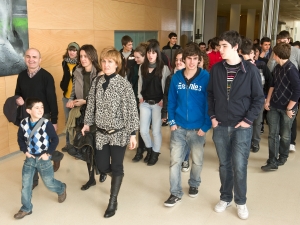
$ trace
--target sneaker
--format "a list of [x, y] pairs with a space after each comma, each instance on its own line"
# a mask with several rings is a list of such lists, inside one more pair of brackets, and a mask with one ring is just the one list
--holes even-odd
[[25, 217], [27, 215], [33, 214], [32, 213], [32, 211], [28, 212], [25, 212], [21, 210], [19, 210], [18, 213], [17, 212], [14, 216], [15, 219], [21, 219]]
[[168, 207], [173, 207], [177, 202], [181, 202], [181, 198], [178, 197], [171, 194], [169, 198], [164, 202], [164, 205]]
[[280, 166], [284, 165], [286, 163], [287, 159], [286, 158], [282, 158], [278, 157], [280, 158], [277, 160], [277, 165]]
[[246, 204], [242, 205], [237, 205], [237, 209], [238, 215], [240, 219], [244, 219], [244, 220], [248, 218], [249, 214]]
[[64, 183], [65, 188], [63, 193], [60, 195], [58, 195], [58, 202], [61, 203], [65, 201], [67, 195], [66, 192], [66, 184]]
[[189, 190], [189, 196], [193, 198], [195, 198], [198, 194], [198, 188], [196, 187], [190, 187]]
[[219, 213], [225, 211], [225, 209], [231, 205], [231, 202], [227, 202], [220, 200], [216, 206], [215, 205], [214, 211]]
[[289, 151], [291, 151], [295, 152], [296, 151], [295, 146], [294, 144], [290, 144]]
[[182, 166], [182, 170], [181, 168], [182, 172], [188, 172], [190, 168], [189, 167], [189, 161], [183, 161]]
[[278, 169], [278, 166], [274, 163], [268, 162], [267, 165], [261, 167], [262, 170], [265, 171], [274, 171]]
[[257, 153], [258, 152], [260, 148], [259, 145], [255, 145], [253, 143], [251, 147], [252, 151], [252, 152]]

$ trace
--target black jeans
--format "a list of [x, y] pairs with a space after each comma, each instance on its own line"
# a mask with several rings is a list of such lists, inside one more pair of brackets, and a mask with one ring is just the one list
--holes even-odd
[[98, 168], [101, 173], [108, 173], [112, 172], [113, 177], [114, 176], [119, 176], [124, 174], [123, 163], [126, 147], [126, 146], [123, 147], [114, 145], [112, 146], [108, 144], [107, 144], [103, 146], [102, 150], [97, 150], [96, 153], [96, 164]]
[[[56, 150], [55, 150], [52, 155], [51, 160], [54, 161], [58, 161], [62, 160], [62, 159], [64, 155], [63, 153]], [[38, 172], [36, 171], [33, 178], [33, 185], [38, 184], [39, 176], [38, 177]], [[44, 113], [43, 118], [50, 119], [50, 114], [45, 114]]]

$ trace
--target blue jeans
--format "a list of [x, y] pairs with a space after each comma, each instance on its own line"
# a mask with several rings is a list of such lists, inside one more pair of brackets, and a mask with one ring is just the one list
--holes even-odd
[[[278, 109], [271, 107], [270, 106], [270, 111], [268, 111], [267, 116], [269, 128], [268, 144], [269, 150], [269, 161], [275, 163], [277, 162], [278, 155], [279, 153], [279, 158], [282, 158], [287, 159], [289, 155], [289, 147], [291, 139], [291, 129], [295, 116], [292, 117], [294, 118], [289, 118], [286, 114], [285, 110]], [[297, 106], [294, 110], [296, 115], [298, 110], [298, 109]], [[280, 141], [279, 138], [279, 134], [280, 136]]]
[[37, 159], [40, 157], [32, 158], [28, 158], [26, 157], [23, 167], [22, 172], [22, 182], [21, 201], [22, 205], [21, 210], [25, 212], [29, 212], [32, 211], [33, 206], [31, 202], [32, 194], [32, 189], [33, 177], [37, 169], [45, 185], [49, 190], [58, 194], [59, 195], [63, 194], [63, 193], [65, 189], [65, 185], [61, 182], [55, 179], [54, 178], [54, 173], [52, 164], [50, 159], [46, 160], [40, 159], [41, 160]]
[[[70, 108], [66, 107], [66, 105], [69, 100], [68, 98], [62, 97], [63, 106], [65, 117], [65, 123], [67, 122], [70, 110], [71, 110]], [[69, 138], [69, 134], [67, 130], [66, 133], [66, 144], [69, 144], [70, 143]]]
[[248, 159], [250, 151], [252, 132], [252, 127], [246, 128], [239, 127], [239, 128], [220, 126], [218, 126], [213, 129], [213, 140], [215, 144], [219, 160], [219, 172], [221, 184], [220, 193], [220, 199], [227, 202], [231, 202], [233, 198], [233, 190], [234, 192], [234, 200], [236, 204], [242, 205], [246, 203], [247, 181], [247, 169]]
[[[157, 104], [153, 105], [143, 102], [144, 103], [140, 103], [140, 132], [143, 139], [147, 148], [152, 148], [154, 152], [160, 152], [161, 144], [162, 144], [161, 123], [162, 125], [161, 116], [161, 111], [162, 107], [161, 107]], [[152, 129], [153, 141], [152, 141], [150, 136], [149, 129], [151, 121], [152, 121]]]
[[171, 132], [170, 148], [171, 152], [170, 161], [170, 190], [171, 194], [181, 198], [183, 195], [181, 183], [181, 165], [187, 153], [188, 149], [191, 149], [192, 167], [191, 165], [190, 178], [188, 182], [190, 187], [199, 187], [201, 181], [200, 174], [202, 170], [203, 160], [203, 154], [204, 150], [203, 146], [205, 142], [205, 136], [200, 136], [197, 134], [198, 130], [188, 130], [178, 126], [178, 129]]

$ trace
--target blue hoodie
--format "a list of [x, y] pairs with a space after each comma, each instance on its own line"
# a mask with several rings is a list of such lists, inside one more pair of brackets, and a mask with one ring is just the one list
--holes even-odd
[[182, 127], [185, 129], [200, 129], [204, 132], [207, 132], [211, 127], [211, 121], [209, 116], [208, 116], [207, 87], [209, 80], [209, 73], [205, 70], [200, 69], [200, 73], [192, 82], [188, 88], [183, 73], [185, 69], [175, 72], [172, 78], [169, 90], [168, 99], [168, 117], [170, 126], [177, 125]]

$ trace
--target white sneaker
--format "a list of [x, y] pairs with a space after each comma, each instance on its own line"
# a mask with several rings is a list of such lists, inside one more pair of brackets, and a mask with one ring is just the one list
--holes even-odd
[[289, 150], [292, 151], [296, 151], [295, 146], [294, 144], [290, 144]]
[[244, 220], [248, 218], [249, 214], [246, 204], [242, 205], [237, 205], [237, 209], [238, 215], [240, 219], [244, 219]]
[[220, 200], [216, 206], [215, 206], [214, 210], [219, 213], [225, 211], [225, 209], [231, 205], [231, 202], [227, 202]]

